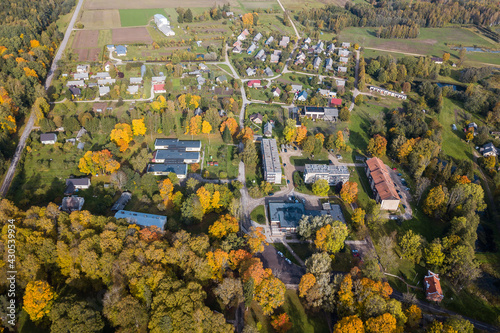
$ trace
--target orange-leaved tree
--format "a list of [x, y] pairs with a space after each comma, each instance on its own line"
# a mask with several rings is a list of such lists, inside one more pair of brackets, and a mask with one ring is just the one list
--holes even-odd
[[244, 143], [250, 140], [253, 140], [254, 132], [250, 127], [245, 127], [238, 135], [239, 139]]
[[229, 129], [232, 136], [235, 134], [238, 128], [238, 124], [234, 118], [230, 117], [231, 118], [227, 118], [224, 122], [221, 123], [220, 128], [220, 133], [222, 134], [227, 126]]
[[188, 133], [192, 135], [197, 135], [201, 132], [202, 122], [202, 117], [199, 115], [195, 116], [193, 116], [190, 120], [188, 125], [187, 132]]
[[133, 132], [134, 136], [141, 136], [145, 135], [146, 131], [146, 127], [144, 122], [144, 118], [140, 118], [142, 119], [136, 119], [132, 120], [132, 124]]
[[252, 256], [248, 251], [241, 249], [237, 249], [239, 250], [231, 250], [229, 253], [229, 265], [231, 269], [239, 269], [241, 263], [253, 257]]
[[23, 308], [30, 317], [31, 321], [37, 321], [44, 317], [50, 310], [51, 306], [56, 295], [53, 289], [47, 282], [43, 281], [30, 281], [27, 285], [23, 299]]
[[222, 282], [222, 277], [225, 269], [228, 265], [228, 254], [222, 250], [218, 249], [213, 252], [210, 250], [207, 254], [207, 258], [208, 264], [211, 268], [212, 274], [212, 278]]
[[272, 275], [272, 271], [269, 269], [264, 269], [262, 263], [260, 259], [255, 257], [252, 257], [248, 259], [243, 261], [242, 260], [239, 270], [242, 281], [246, 283], [251, 279], [253, 279], [255, 285], [259, 285], [262, 281], [262, 280], [270, 275]]
[[[239, 228], [238, 222], [236, 218], [228, 214], [220, 216], [218, 220], [213, 223], [209, 228], [209, 233], [212, 237], [217, 238], [224, 238], [227, 234], [234, 233], [238, 232]], [[220, 193], [217, 190], [216, 193]]]
[[113, 157], [110, 151], [106, 149], [94, 152], [90, 151], [87, 151], [84, 156], [80, 159], [79, 164], [79, 169], [82, 173], [95, 175], [93, 174], [102, 173], [109, 174], [117, 171], [120, 167], [120, 163], [113, 159]]
[[129, 144], [132, 140], [133, 133], [130, 125], [125, 123], [119, 123], [115, 125], [115, 127], [111, 132], [110, 137], [111, 141], [115, 143], [119, 148], [121, 152], [123, 152], [127, 150], [129, 146]]
[[266, 236], [263, 234], [264, 230], [262, 227], [257, 227], [257, 228], [252, 226], [249, 233], [244, 236], [247, 240], [247, 244], [249, 248], [251, 253], [253, 254], [264, 251], [264, 245], [265, 245], [269, 244], [266, 242]]
[[275, 331], [279, 333], [285, 333], [291, 329], [293, 325], [287, 313], [282, 313], [282, 314], [275, 316], [272, 317], [272, 319], [271, 324]]
[[307, 135], [307, 127], [303, 125], [301, 125], [298, 129], [297, 127], [296, 142], [300, 145], [302, 145], [303, 141], [306, 139]]
[[367, 151], [374, 156], [380, 157], [386, 154], [387, 140], [382, 136], [378, 134], [372, 138], [370, 139], [368, 144]]
[[358, 190], [358, 184], [354, 182], [347, 181], [347, 182], [343, 184], [340, 194], [341, 197], [343, 201], [344, 201], [348, 204], [350, 204], [355, 201], [357, 196]]
[[212, 208], [211, 203], [211, 195], [209, 191], [203, 186], [197, 190], [196, 195], [198, 196], [202, 209], [203, 215], [207, 212]]
[[392, 333], [396, 332], [396, 320], [392, 314], [388, 313], [385, 313], [377, 317], [373, 317], [366, 320], [366, 331], [372, 333], [380, 333], [378, 332]]
[[348, 316], [343, 318], [339, 321], [338, 321], [334, 327], [334, 333], [363, 333], [365, 332], [362, 320], [356, 315], [352, 315], [354, 316]]
[[310, 273], [305, 273], [302, 277], [299, 284], [299, 295], [300, 297], [304, 297], [309, 289], [313, 287], [316, 282], [316, 279], [314, 275]]

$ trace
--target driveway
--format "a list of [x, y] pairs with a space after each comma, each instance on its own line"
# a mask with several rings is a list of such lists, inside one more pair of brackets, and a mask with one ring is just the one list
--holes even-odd
[[275, 276], [280, 279], [283, 283], [288, 284], [299, 284], [301, 277], [306, 273], [305, 269], [299, 266], [294, 264], [290, 264], [286, 262], [284, 257], [282, 257], [278, 254], [276, 249], [271, 245], [267, 245], [262, 253], [256, 255], [262, 260], [264, 268], [270, 268]]

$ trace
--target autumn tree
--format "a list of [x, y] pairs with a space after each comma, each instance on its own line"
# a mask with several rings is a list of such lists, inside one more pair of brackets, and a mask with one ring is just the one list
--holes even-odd
[[96, 152], [88, 151], [85, 154], [79, 161], [79, 169], [81, 173], [94, 175], [100, 173], [110, 174], [116, 171], [120, 168], [120, 164], [115, 160], [114, 160], [110, 151], [106, 149], [105, 150], [97, 151]]
[[402, 256], [411, 261], [416, 262], [420, 261], [421, 253], [421, 248], [423, 240], [421, 235], [415, 234], [412, 230], [408, 230], [399, 240], [399, 245], [401, 249]]
[[407, 324], [410, 328], [414, 328], [417, 327], [420, 322], [422, 318], [422, 312], [420, 308], [416, 305], [412, 304], [409, 308], [405, 310], [405, 314], [407, 318]]
[[211, 208], [211, 195], [209, 191], [203, 186], [197, 190], [196, 194], [198, 198], [201, 205], [202, 211], [203, 214], [207, 213]]
[[368, 153], [369, 153], [374, 156], [380, 157], [386, 154], [387, 140], [382, 136], [378, 134], [369, 140], [369, 141], [367, 149]]
[[312, 190], [315, 196], [327, 196], [330, 189], [330, 187], [327, 180], [323, 179], [318, 179], [313, 183], [312, 188]]
[[53, 289], [47, 282], [43, 281], [32, 281], [27, 284], [25, 292], [23, 299], [23, 308], [30, 317], [31, 320], [35, 322], [43, 318], [47, 314], [49, 313], [52, 304], [56, 295]]
[[443, 263], [445, 258], [445, 254], [443, 252], [443, 248], [441, 242], [439, 238], [435, 238], [431, 243], [430, 242], [424, 250], [424, 258], [426, 263], [431, 266], [436, 268], [440, 267]]
[[431, 189], [428, 194], [423, 204], [423, 209], [424, 213], [430, 216], [434, 215], [439, 212], [444, 213], [445, 206], [447, 202], [447, 196], [444, 190], [442, 184]]
[[363, 333], [365, 332], [363, 324], [363, 321], [356, 315], [352, 315], [354, 316], [350, 316], [344, 317], [339, 321], [335, 324], [333, 332], [336, 333]]
[[226, 127], [228, 127], [230, 132], [231, 136], [234, 136], [238, 129], [238, 124], [235, 119], [230, 117], [231, 118], [227, 118], [224, 122], [221, 123], [220, 130], [221, 134], [223, 134]]
[[159, 185], [160, 195], [163, 200], [165, 207], [169, 207], [172, 201], [174, 186], [172, 182], [169, 178], [165, 178]]
[[205, 119], [202, 123], [202, 130], [201, 130], [203, 134], [207, 134], [207, 136], [210, 132], [211, 134], [212, 128], [212, 127], [210, 123], [207, 121]]
[[247, 244], [249, 248], [251, 253], [253, 254], [264, 251], [264, 245], [269, 245], [266, 241], [266, 237], [263, 232], [264, 232], [264, 228], [260, 227], [256, 227], [258, 228], [252, 226], [249, 233], [245, 234], [245, 237], [247, 241]]
[[213, 251], [215, 252], [210, 251], [206, 253], [208, 264], [212, 271], [212, 278], [222, 282], [222, 276], [224, 272], [225, 268], [227, 268], [228, 264], [228, 254], [220, 249]]
[[252, 256], [248, 251], [241, 249], [237, 249], [239, 250], [231, 250], [229, 253], [229, 258], [228, 256], [229, 262], [229, 267], [232, 269], [239, 269], [241, 263], [253, 257]]
[[121, 152], [123, 152], [127, 150], [129, 146], [129, 144], [132, 140], [133, 133], [130, 125], [129, 125], [125, 123], [119, 123], [115, 125], [115, 127], [111, 132], [110, 137], [111, 141], [115, 143], [119, 148]]
[[358, 184], [354, 182], [347, 181], [347, 182], [343, 184], [340, 194], [342, 200], [348, 204], [350, 204], [356, 200], [358, 191]]
[[32, 108], [36, 118], [36, 122], [38, 123], [38, 121], [44, 118], [47, 113], [50, 109], [50, 107], [47, 101], [44, 97], [37, 97], [35, 101]]
[[262, 308], [264, 315], [268, 315], [273, 313], [275, 309], [284, 304], [285, 300], [285, 296], [286, 288], [285, 284], [280, 280], [271, 274], [271, 275], [263, 279], [262, 282], [257, 285], [255, 289], [255, 299]]
[[328, 224], [316, 231], [316, 237], [314, 241], [315, 245], [322, 251], [326, 251], [333, 254], [339, 252], [344, 246], [344, 242], [348, 234], [348, 230], [346, 225], [340, 221], [335, 221], [331, 224]]
[[249, 27], [253, 26], [254, 15], [251, 13], [247, 13], [242, 16], [243, 27], [244, 26], [246, 28], [251, 28]]
[[272, 317], [271, 325], [277, 333], [285, 333], [292, 328], [293, 325], [287, 313], [282, 313], [282, 314], [275, 316]]
[[[291, 143], [296, 140], [297, 134], [297, 130], [296, 123], [294, 119], [289, 118], [286, 122], [285, 128], [283, 130], [283, 134], [287, 142]], [[307, 131], [306, 129], [306, 133], [307, 135]], [[304, 138], [301, 139], [304, 140]]]
[[253, 140], [254, 135], [254, 131], [249, 127], [248, 126], [244, 127], [238, 135], [238, 138], [244, 143], [248, 141]]
[[136, 119], [132, 120], [132, 127], [134, 136], [141, 136], [145, 135], [146, 131], [146, 127], [144, 122], [144, 118], [140, 118], [142, 119]]
[[188, 133], [192, 135], [197, 135], [201, 132], [202, 122], [202, 117], [198, 115], [197, 116], [193, 116], [190, 120], [188, 125], [186, 129], [186, 133]]
[[238, 222], [236, 218], [228, 214], [220, 216], [218, 220], [216, 221], [210, 226], [208, 231], [211, 236], [219, 239], [224, 237], [230, 233], [234, 233], [238, 232], [239, 228]]
[[301, 278], [299, 285], [299, 295], [300, 297], [304, 297], [307, 293], [308, 290], [313, 287], [316, 282], [316, 279], [314, 275], [310, 273], [305, 273]]
[[240, 279], [230, 278], [225, 278], [222, 283], [217, 286], [214, 290], [214, 294], [220, 299], [225, 307], [237, 305], [243, 297], [243, 289], [242, 284]]
[[351, 215], [351, 220], [355, 225], [357, 229], [358, 229], [364, 226], [365, 222], [365, 215], [366, 215], [365, 211], [361, 208], [359, 208], [359, 207], [355, 209], [352, 216]]
[[301, 145], [303, 143], [307, 136], [307, 127], [303, 125], [301, 125], [301, 126], [297, 128], [297, 134], [295, 139], [298, 144]]
[[366, 322], [366, 331], [369, 333], [377, 333], [381, 332], [388, 333], [396, 333], [396, 320], [392, 314], [385, 313], [377, 317], [369, 318]]
[[445, 62], [449, 61], [450, 57], [450, 53], [445, 52], [443, 55], [443, 62]]
[[346, 315], [354, 313], [354, 294], [352, 290], [353, 286], [352, 278], [350, 274], [346, 274], [340, 284], [339, 291], [338, 289], [337, 296], [338, 300], [337, 301], [338, 310], [341, 315]]

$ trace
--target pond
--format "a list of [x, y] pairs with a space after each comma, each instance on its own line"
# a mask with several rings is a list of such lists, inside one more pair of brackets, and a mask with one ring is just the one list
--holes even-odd
[[443, 87], [448, 86], [453, 87], [451, 88], [455, 91], [464, 91], [465, 89], [464, 87], [451, 84], [446, 83], [442, 83], [438, 82], [437, 85], [442, 88]]
[[[500, 51], [498, 50], [491, 50], [483, 48], [475, 47], [463, 47], [465, 48], [467, 52], [475, 52], [492, 53], [500, 53]], [[460, 50], [460, 48], [459, 48], [455, 48], [453, 49]]]

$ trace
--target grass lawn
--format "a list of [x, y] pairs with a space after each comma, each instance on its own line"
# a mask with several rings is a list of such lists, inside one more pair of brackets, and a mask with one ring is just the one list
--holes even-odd
[[[351, 27], [343, 30], [338, 37], [340, 41], [349, 41], [352, 43], [358, 43], [362, 46], [370, 48], [378, 48], [389, 51], [422, 54], [441, 57], [444, 52], [448, 52], [452, 55], [451, 60], [458, 59], [458, 51], [450, 48], [452, 46], [474, 46], [497, 49], [499, 44], [484, 38], [470, 30], [465, 28], [421, 28], [418, 38], [412, 39], [382, 39], [376, 37], [376, 28], [365, 28]], [[500, 64], [500, 59], [497, 54], [491, 53], [469, 52], [467, 55], [467, 59], [473, 62], [484, 62]]]
[[304, 261], [308, 259], [314, 252], [312, 248], [312, 244], [310, 243], [288, 243], [288, 245], [292, 248], [296, 255]]
[[362, 207], [366, 207], [368, 202], [372, 197], [372, 193], [365, 171], [364, 167], [349, 167], [350, 173], [350, 181], [358, 183], [358, 194], [357, 201]]
[[310, 195], [314, 195], [311, 189], [312, 187], [311, 185], [307, 184], [304, 183], [303, 177], [303, 173], [297, 171], [293, 173], [293, 181], [295, 188], [296, 191], [301, 193]]
[[[442, 149], [445, 154], [460, 160], [467, 159], [472, 160], [473, 158], [471, 146], [465, 142], [465, 134], [461, 128], [460, 119], [458, 115], [456, 120], [455, 109], [459, 115], [464, 111], [460, 106], [456, 105], [453, 101], [447, 98], [443, 98], [443, 108], [438, 119], [443, 127], [442, 136]], [[452, 124], [456, 124], [457, 130], [452, 130]]]
[[260, 224], [266, 224], [265, 213], [265, 206], [263, 205], [259, 205], [251, 212], [250, 216], [252, 220]]
[[159, 14], [166, 15], [165, 9], [159, 9], [150, 8], [146, 9], [119, 9], [121, 24], [122, 27], [143, 26], [148, 24], [149, 20], [151, 20], [155, 14]]
[[[233, 150], [237, 148], [234, 146], [229, 146], [223, 143], [221, 138], [219, 134], [211, 134], [211, 137], [217, 137], [210, 140], [210, 144], [204, 144], [205, 154], [205, 164], [203, 167], [203, 171], [208, 170], [210, 173], [210, 178], [219, 178], [221, 172], [225, 172], [227, 174], [227, 178], [236, 178], [238, 174], [238, 165], [233, 165], [232, 160], [233, 154]], [[206, 163], [210, 161], [214, 161], [218, 162], [218, 166], [210, 166]]]
[[[315, 314], [307, 313], [298, 296], [297, 291], [293, 290], [287, 290], [285, 296], [285, 302], [281, 308], [285, 312], [288, 314], [293, 324], [292, 328], [287, 332], [292, 333], [327, 333], [329, 330], [325, 315], [322, 313]], [[256, 302], [253, 301], [249, 309], [245, 314], [245, 323], [249, 325], [262, 327], [258, 332], [265, 333], [271, 333], [275, 332], [270, 323], [270, 317], [263, 315], [261, 308]], [[275, 313], [281, 313], [278, 309]]]

